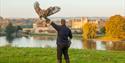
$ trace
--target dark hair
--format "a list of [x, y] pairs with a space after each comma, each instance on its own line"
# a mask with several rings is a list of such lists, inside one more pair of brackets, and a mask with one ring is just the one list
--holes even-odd
[[66, 20], [64, 19], [62, 19], [60, 20], [66, 22]]

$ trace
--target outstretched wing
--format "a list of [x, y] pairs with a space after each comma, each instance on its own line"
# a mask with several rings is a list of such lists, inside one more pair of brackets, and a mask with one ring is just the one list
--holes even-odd
[[56, 13], [60, 11], [60, 7], [56, 6], [52, 7], [50, 7], [46, 10], [41, 9], [39, 6], [40, 4], [36, 1], [34, 4], [34, 8], [36, 12], [39, 16], [40, 18], [44, 17], [42, 18], [47, 18], [47, 17]]
[[57, 6], [53, 6], [55, 7], [50, 7], [45, 11], [48, 11], [48, 16], [52, 15], [60, 11], [61, 8]]
[[44, 14], [44, 10], [42, 10], [39, 6], [40, 4], [36, 1], [34, 4], [34, 8], [37, 14], [40, 16]]

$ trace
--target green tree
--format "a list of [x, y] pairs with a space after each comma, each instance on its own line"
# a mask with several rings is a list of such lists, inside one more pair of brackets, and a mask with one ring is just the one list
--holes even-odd
[[96, 37], [97, 29], [97, 24], [93, 23], [86, 23], [85, 25], [84, 23], [83, 30], [83, 38], [86, 39], [92, 39]]
[[16, 29], [12, 24], [11, 22], [10, 22], [5, 29], [6, 37], [7, 40], [9, 40], [7, 41], [11, 43], [14, 38], [14, 36], [13, 35], [16, 30]]
[[123, 18], [123, 17], [119, 15], [114, 15], [116, 16], [111, 16], [106, 23], [105, 27], [106, 29], [106, 35], [113, 37], [117, 38], [115, 37], [119, 38], [123, 38], [121, 37], [125, 35], [125, 18]]
[[104, 34], [105, 34], [105, 30], [106, 32], [105, 27], [102, 27], [100, 30], [101, 33]]

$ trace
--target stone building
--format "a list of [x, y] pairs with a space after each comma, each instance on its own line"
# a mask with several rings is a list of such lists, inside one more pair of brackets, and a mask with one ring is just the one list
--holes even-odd
[[81, 17], [83, 18], [76, 19], [72, 19], [68, 22], [71, 22], [71, 26], [72, 32], [77, 33], [82, 33], [82, 27], [83, 27], [85, 23], [90, 22], [90, 23], [94, 23], [98, 24], [98, 20], [92, 19], [94, 20], [90, 19], [86, 18], [88, 17]]
[[39, 33], [37, 34], [42, 33], [55, 33], [56, 32], [54, 28], [52, 26], [45, 24], [47, 23], [43, 20], [38, 20], [34, 23], [33, 24], [33, 32], [35, 33]]
[[0, 28], [5, 28], [8, 24], [9, 23], [7, 19], [4, 19], [4, 18], [0, 16]]

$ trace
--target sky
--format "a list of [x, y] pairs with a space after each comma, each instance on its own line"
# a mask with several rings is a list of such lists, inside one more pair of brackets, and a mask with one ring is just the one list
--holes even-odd
[[44, 9], [48, 8], [50, 6], [57, 6], [61, 7], [61, 11], [57, 13], [50, 17], [80, 17], [84, 16], [91, 17], [108, 17], [116, 14], [125, 15], [125, 0], [0, 0], [0, 16], [7, 18], [9, 17], [16, 18], [16, 17], [21, 18], [37, 18], [38, 16], [35, 12], [33, 6], [34, 2], [37, 1], [40, 3], [40, 7]]

